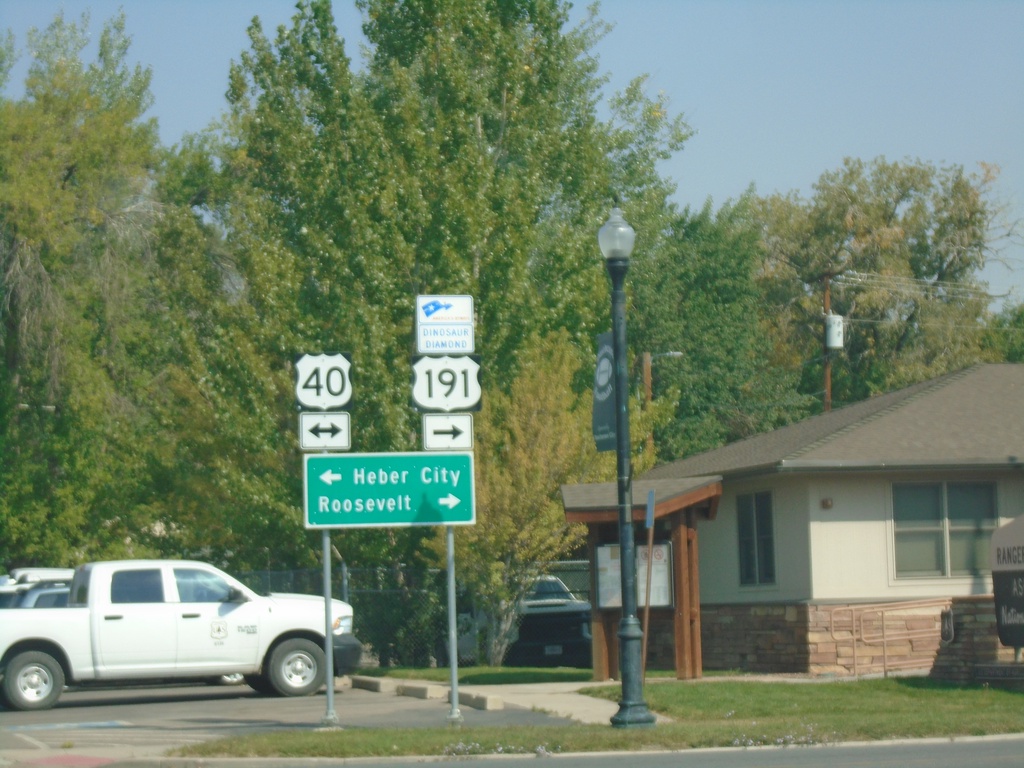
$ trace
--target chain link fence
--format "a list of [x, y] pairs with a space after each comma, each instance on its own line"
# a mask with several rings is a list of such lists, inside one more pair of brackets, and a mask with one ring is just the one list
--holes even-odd
[[[397, 567], [350, 568], [343, 564], [332, 571], [331, 596], [352, 604], [354, 615], [354, 633], [365, 646], [363, 666], [406, 667], [448, 666], [447, 574], [444, 570]], [[323, 595], [323, 574], [321, 569], [281, 571], [255, 571], [239, 574], [240, 581], [258, 592], [286, 592], [317, 595]], [[579, 600], [590, 600], [589, 562], [585, 561], [561, 561], [548, 564], [544, 572], [559, 578]], [[457, 598], [460, 661], [474, 663], [477, 655], [470, 601], [461, 591]], [[548, 648], [561, 647], [554, 638]]]

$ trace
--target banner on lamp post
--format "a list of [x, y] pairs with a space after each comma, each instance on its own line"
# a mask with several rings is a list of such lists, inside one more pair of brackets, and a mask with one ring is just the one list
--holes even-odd
[[614, 375], [615, 367], [612, 332], [597, 335], [597, 358], [593, 391], [593, 403], [592, 426], [596, 447], [599, 452], [616, 450], [615, 379]]

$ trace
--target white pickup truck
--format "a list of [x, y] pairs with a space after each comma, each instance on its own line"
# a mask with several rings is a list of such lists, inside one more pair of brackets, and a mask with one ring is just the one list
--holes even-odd
[[[307, 695], [318, 690], [326, 681], [325, 604], [323, 597], [289, 594], [260, 595], [211, 565], [195, 561], [133, 560], [88, 563], [75, 570], [67, 608], [4, 609], [0, 622], [0, 699], [8, 709], [33, 710], [52, 708], [66, 686], [149, 680], [213, 679], [239, 673], [257, 691], [285, 696]], [[349, 604], [333, 599], [331, 608], [334, 675], [346, 675], [357, 668], [363, 648], [352, 633], [353, 611]]]

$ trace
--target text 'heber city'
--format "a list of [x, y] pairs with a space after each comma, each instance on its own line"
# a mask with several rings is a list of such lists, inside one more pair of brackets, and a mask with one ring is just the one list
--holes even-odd
[[[408, 483], [409, 470], [395, 470], [358, 468], [353, 471], [353, 485], [403, 485]], [[424, 484], [438, 484], [458, 486], [461, 470], [456, 470], [445, 467], [421, 467], [420, 472], [420, 482]]]

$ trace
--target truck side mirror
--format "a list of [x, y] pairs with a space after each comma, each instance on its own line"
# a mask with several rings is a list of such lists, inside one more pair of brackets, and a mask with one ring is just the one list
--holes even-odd
[[229, 589], [227, 598], [227, 602], [234, 603], [243, 603], [248, 601], [248, 599], [240, 589], [232, 586]]

